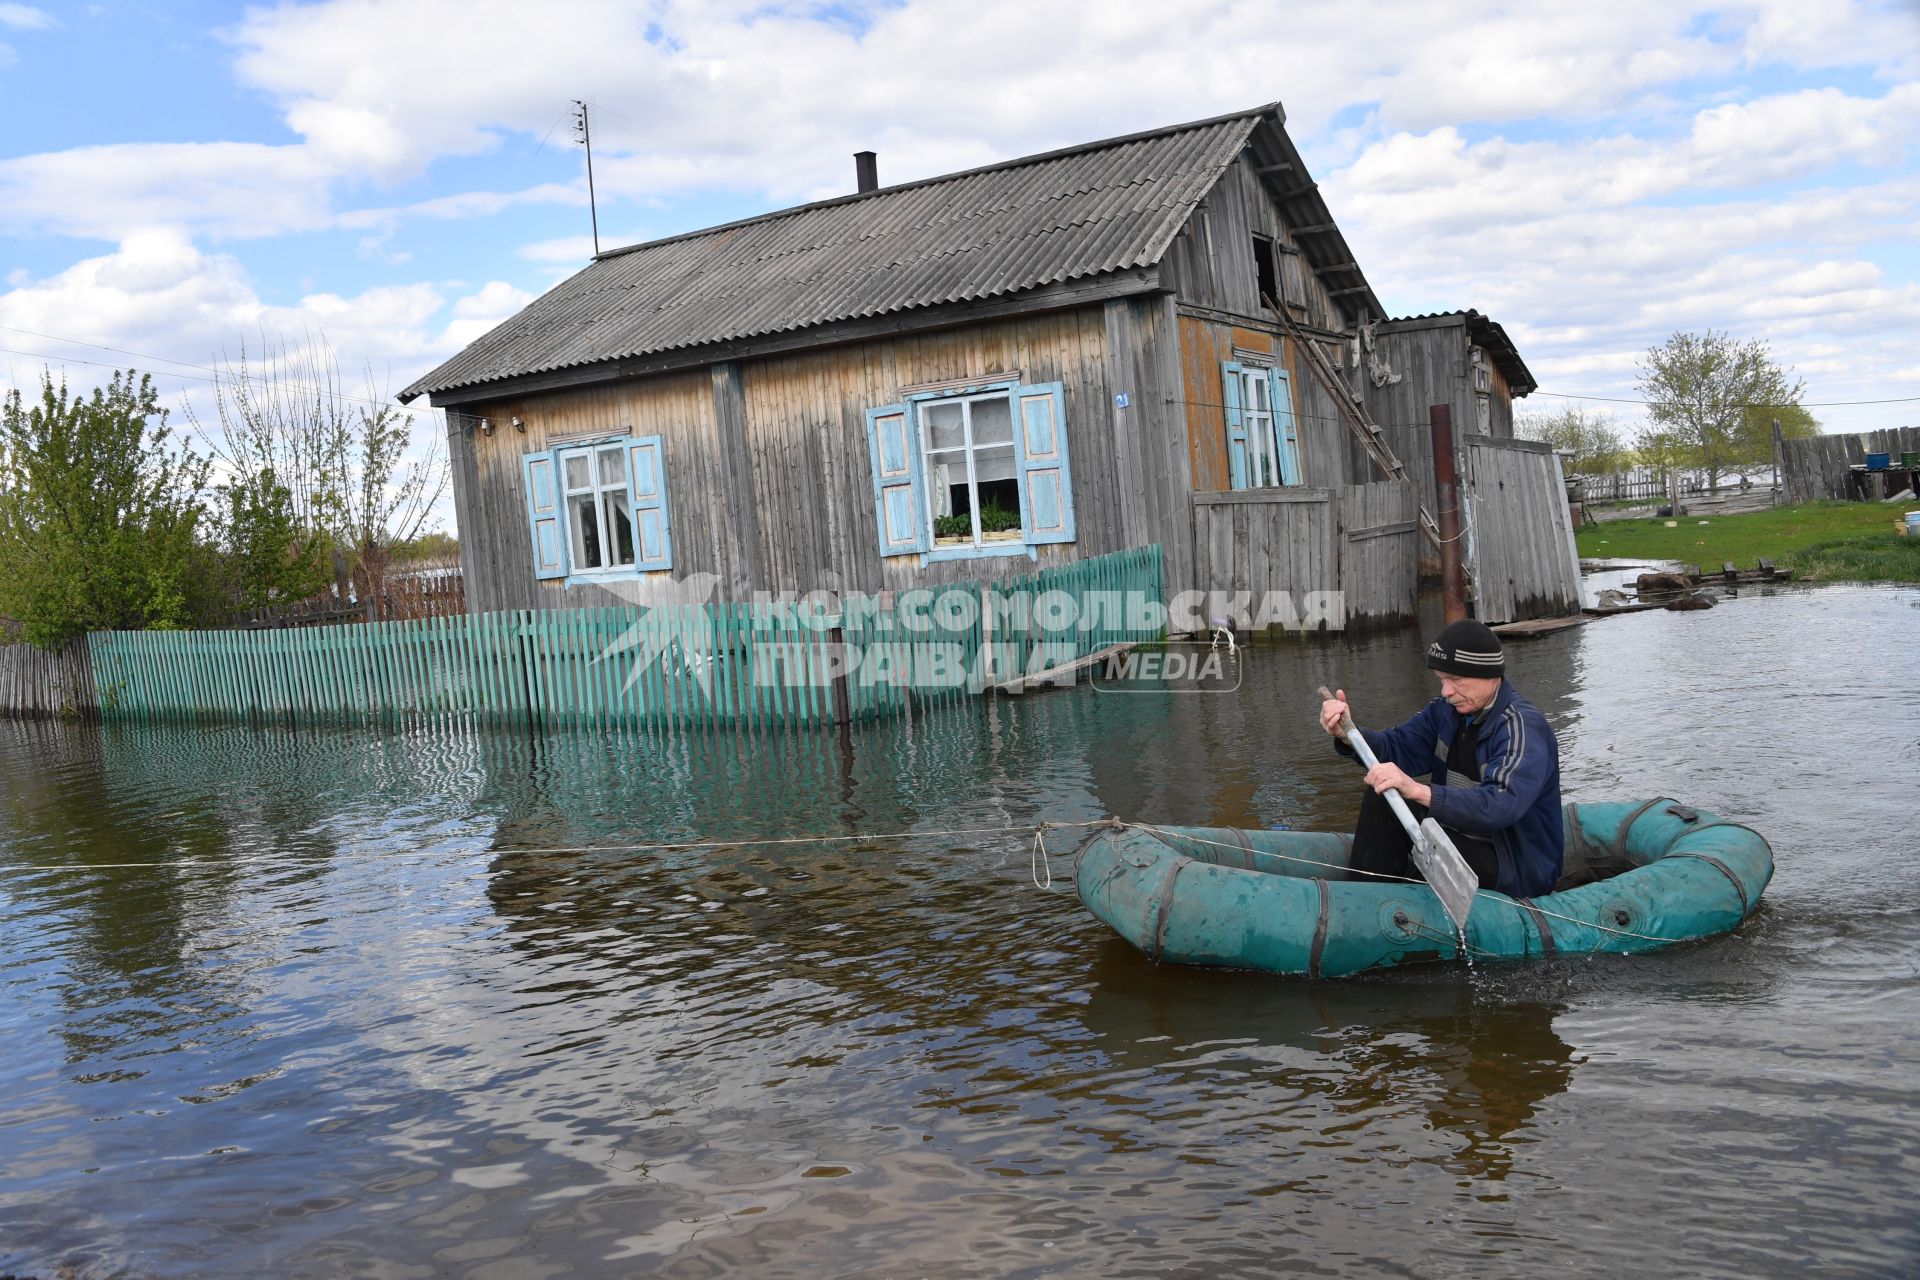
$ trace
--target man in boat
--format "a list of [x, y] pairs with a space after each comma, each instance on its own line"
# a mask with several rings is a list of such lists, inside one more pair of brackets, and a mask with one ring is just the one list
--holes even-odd
[[[1385, 801], [1385, 792], [1398, 791], [1418, 820], [1430, 813], [1447, 831], [1482, 886], [1524, 899], [1551, 893], [1561, 873], [1564, 848], [1558, 745], [1542, 713], [1506, 682], [1503, 645], [1484, 624], [1467, 619], [1447, 626], [1427, 649], [1427, 665], [1438, 676], [1441, 694], [1396, 728], [1361, 731], [1380, 762], [1366, 773], [1367, 788], [1355, 830], [1351, 865], [1356, 871], [1391, 876], [1414, 877], [1409, 837]], [[1320, 720], [1342, 754], [1352, 754], [1339, 729], [1349, 709], [1343, 690], [1322, 704]]]

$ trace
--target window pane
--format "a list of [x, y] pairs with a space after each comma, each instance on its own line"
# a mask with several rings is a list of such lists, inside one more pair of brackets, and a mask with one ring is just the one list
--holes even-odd
[[1270, 407], [1268, 378], [1263, 373], [1248, 373], [1248, 404], [1254, 411], [1266, 412]]
[[566, 476], [566, 488], [570, 491], [581, 490], [591, 488], [591, 478], [590, 459], [583, 453], [575, 453], [564, 456]]
[[634, 534], [631, 508], [626, 490], [622, 488], [603, 492], [602, 499], [612, 546], [611, 564], [615, 566], [632, 566], [635, 562]]
[[1010, 399], [999, 398], [971, 402], [973, 440], [976, 446], [986, 444], [1011, 443], [1013, 434]]
[[958, 448], [964, 446], [963, 408], [959, 402], [942, 402], [923, 406], [923, 415], [928, 427], [928, 448], [933, 449]]
[[978, 482], [1001, 480], [1012, 480], [1016, 474], [1014, 453], [1010, 446], [977, 450], [975, 454], [975, 477]]
[[599, 482], [602, 487], [616, 485], [624, 487], [626, 480], [625, 466], [620, 446], [605, 448], [598, 451], [599, 468]]
[[[591, 494], [585, 494], [569, 498], [569, 523], [572, 537], [574, 566], [576, 570], [590, 570], [604, 567], [601, 552], [601, 543], [595, 502]], [[585, 466], [587, 460], [582, 456], [579, 460]]]

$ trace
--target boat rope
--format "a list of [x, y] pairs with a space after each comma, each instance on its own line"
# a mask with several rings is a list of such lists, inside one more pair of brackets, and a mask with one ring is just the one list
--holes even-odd
[[[505, 846], [480, 850], [451, 850], [426, 847], [394, 851], [386, 856], [434, 856], [452, 852], [484, 852], [492, 854], [571, 854], [621, 852], [666, 852], [718, 848], [881, 841], [983, 834], [1023, 834], [1032, 829], [1037, 837], [1047, 828], [1120, 827], [1131, 825], [1112, 818], [1072, 822], [1046, 821], [1040, 823], [890, 832], [749, 839], [719, 839], [623, 845], [607, 844], [564, 846]], [[203, 857], [158, 861], [43, 865], [19, 864], [0, 866], [0, 872], [83, 872], [119, 869], [168, 869], [216, 865], [224, 867], [288, 861], [280, 854], [226, 858]], [[1050, 863], [1046, 879], [1051, 883]]]
[[[1138, 829], [1167, 842], [1170, 838], [1228, 849], [1245, 856], [1248, 848], [1196, 835], [1169, 831], [1153, 824], [1129, 822], [1111, 817], [1093, 820], [927, 830], [749, 839], [723, 839], [620, 845], [607, 844], [564, 846], [508, 846], [478, 851], [493, 854], [573, 854], [623, 852], [669, 852], [689, 850], [916, 839], [983, 834], [1015, 834], [1033, 830], [1029, 873], [1036, 888], [1052, 892], [1053, 878], [1050, 853], [1044, 838], [1047, 830], [1105, 827], [1115, 830]], [[180, 869], [213, 865], [228, 867], [286, 862], [284, 857], [276, 854], [224, 859], [207, 858], [111, 863], [75, 863], [41, 866], [22, 864], [0, 866], [0, 872], [53, 873], [137, 869]], [[1514, 908], [1620, 937], [1667, 944], [1692, 940], [1688, 937], [1651, 935], [1551, 911], [1535, 903], [1521, 903], [1503, 894], [1493, 894], [1492, 900]], [[1349, 875], [1410, 884], [1426, 884], [1418, 877], [1348, 868]], [[1274, 852], [1260, 852], [1261, 857], [1328, 869], [1325, 861]], [[388, 856], [435, 855], [461, 851], [422, 848], [396, 851]], [[1442, 939], [1459, 944], [1458, 937]]]

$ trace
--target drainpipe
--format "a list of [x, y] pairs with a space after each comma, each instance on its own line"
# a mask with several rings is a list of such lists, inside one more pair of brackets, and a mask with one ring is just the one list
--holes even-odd
[[1429, 415], [1436, 494], [1436, 520], [1439, 536], [1445, 623], [1450, 624], [1467, 618], [1465, 583], [1460, 536], [1459, 491], [1450, 408], [1447, 404], [1430, 405]]

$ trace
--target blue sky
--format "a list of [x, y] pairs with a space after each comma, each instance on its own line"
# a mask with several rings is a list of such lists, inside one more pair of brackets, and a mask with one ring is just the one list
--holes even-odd
[[310, 0], [306, 3], [0, 3], [0, 383], [31, 384], [48, 365], [84, 386], [116, 364], [152, 369], [170, 395], [204, 405], [206, 366], [268, 338], [323, 334], [357, 385], [368, 370], [377, 395], [399, 388], [587, 260], [589, 222], [570, 100], [592, 101], [603, 246], [654, 238], [849, 190], [854, 150], [874, 148], [889, 183], [1277, 100], [1381, 301], [1396, 315], [1474, 306], [1504, 324], [1543, 386], [1531, 410], [1589, 395], [1632, 433], [1637, 358], [1672, 331], [1711, 328], [1768, 340], [1830, 431], [1920, 422], [1920, 74], [1920, 3], [1865, 0], [1488, 4], [1401, 0], [1287, 5], [1202, 1], [1095, 6], [1028, 0], [932, 0], [850, 5], [579, 0]]

